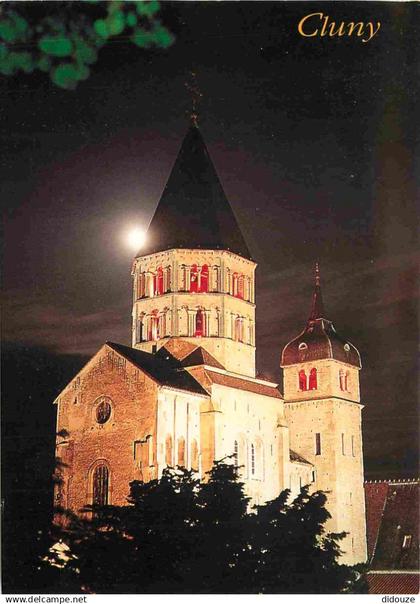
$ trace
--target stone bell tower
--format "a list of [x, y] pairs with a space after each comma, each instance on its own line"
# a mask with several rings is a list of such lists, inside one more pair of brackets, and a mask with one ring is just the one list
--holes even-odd
[[134, 260], [132, 272], [133, 282], [132, 347], [151, 352], [158, 349], [171, 339], [182, 340], [205, 348], [229, 371], [255, 378], [255, 265], [251, 257], [232, 210], [226, 197], [198, 127], [194, 119], [187, 133], [147, 233], [147, 242]]
[[355, 347], [337, 333], [331, 321], [326, 318], [322, 300], [318, 265], [316, 265], [315, 285], [310, 316], [302, 333], [286, 345], [282, 353], [281, 363], [284, 373], [285, 416], [288, 422], [290, 431], [290, 447], [297, 451], [315, 466], [315, 480], [312, 490], [324, 490], [327, 494], [327, 508], [332, 516], [326, 527], [329, 532], [348, 532], [347, 536], [341, 543], [341, 549], [345, 552], [341, 560], [348, 565], [366, 561], [366, 536], [361, 412], [363, 407], [360, 403], [359, 374], [361, 367], [360, 355]]

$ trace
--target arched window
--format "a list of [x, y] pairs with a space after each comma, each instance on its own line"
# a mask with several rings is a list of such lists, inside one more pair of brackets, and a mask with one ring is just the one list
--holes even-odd
[[163, 274], [163, 270], [161, 266], [157, 269], [156, 283], [156, 287], [155, 290], [157, 295], [162, 295], [164, 292]]
[[149, 328], [148, 339], [151, 340], [158, 340], [160, 336], [159, 329], [159, 320], [158, 311], [153, 311], [153, 314], [150, 316], [149, 321]]
[[251, 445], [251, 475], [254, 476], [255, 476], [255, 447], [253, 443]]
[[103, 506], [108, 505], [109, 495], [109, 472], [108, 468], [105, 464], [97, 465], [93, 473], [92, 480], [93, 480], [92, 489], [93, 496], [92, 499], [92, 504], [96, 506]]
[[244, 318], [237, 316], [234, 321], [234, 330], [233, 339], [242, 343], [244, 340], [243, 319]]
[[190, 292], [197, 292], [198, 290], [198, 269], [196, 264], [191, 265], [190, 280]]
[[172, 439], [171, 435], [167, 435], [165, 445], [165, 462], [167, 466], [172, 466]]
[[299, 371], [299, 390], [304, 391], [308, 390], [307, 389], [307, 378], [305, 370], [303, 370], [303, 369]]
[[199, 465], [198, 448], [197, 441], [193, 438], [191, 445], [191, 469], [197, 471], [199, 470]]
[[155, 286], [155, 278], [153, 274], [149, 272], [144, 274], [144, 290], [143, 295], [146, 297], [152, 297], [154, 296]]
[[237, 294], [236, 292], [237, 297], [243, 299], [244, 297], [244, 277], [243, 275], [239, 275], [237, 285]]
[[142, 319], [138, 319], [136, 323], [136, 343], [142, 342], [143, 340], [143, 323]]
[[339, 380], [340, 390], [344, 391], [345, 389], [345, 378], [344, 371], [341, 369], [340, 368], [339, 375]]
[[317, 372], [316, 368], [312, 368], [310, 371], [309, 378], [309, 390], [313, 390], [317, 389]]
[[184, 467], [186, 466], [185, 449], [185, 439], [181, 436], [178, 440], [178, 466]]
[[201, 267], [200, 278], [200, 292], [208, 292], [209, 288], [209, 271], [208, 266], [209, 265], [205, 264]]
[[195, 323], [195, 331], [194, 335], [197, 337], [205, 336], [206, 335], [205, 330], [205, 317], [203, 311], [199, 309], [196, 314]]
[[239, 449], [238, 442], [236, 439], [234, 442], [234, 463], [235, 467], [238, 467], [239, 463]]

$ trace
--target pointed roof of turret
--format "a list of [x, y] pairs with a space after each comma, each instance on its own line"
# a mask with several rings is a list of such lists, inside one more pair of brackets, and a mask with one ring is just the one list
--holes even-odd
[[331, 320], [326, 319], [321, 290], [319, 264], [315, 264], [315, 285], [312, 298], [311, 312], [305, 328], [302, 333], [286, 345], [282, 353], [281, 363], [282, 367], [298, 363], [332, 358], [357, 367], [361, 367], [360, 355], [357, 349], [347, 340], [337, 333]]
[[147, 232], [147, 240], [137, 256], [143, 256], [160, 251], [176, 248], [200, 249], [219, 249], [228, 250], [247, 258], [251, 257], [231, 207], [227, 199], [197, 124], [193, 121], [185, 137], [175, 163]]

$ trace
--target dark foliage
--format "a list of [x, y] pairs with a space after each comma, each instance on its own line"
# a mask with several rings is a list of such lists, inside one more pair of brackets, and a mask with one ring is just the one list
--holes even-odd
[[[69, 517], [60, 537], [68, 546], [65, 563], [60, 562], [51, 550], [48, 555], [50, 562], [41, 562], [39, 574], [50, 581], [50, 591], [82, 591], [90, 593], [334, 593], [354, 591], [357, 576], [350, 567], [339, 565], [339, 542], [343, 534], [324, 534], [324, 524], [329, 515], [325, 507], [326, 497], [321, 491], [310, 495], [306, 488], [288, 505], [288, 491], [282, 492], [278, 498], [251, 511], [235, 467], [222, 461], [215, 464], [206, 482], [200, 483], [193, 473], [182, 468], [165, 470], [161, 479], [145, 483], [132, 481], [127, 507], [86, 508], [84, 517]], [[51, 567], [52, 559], [59, 565]]]

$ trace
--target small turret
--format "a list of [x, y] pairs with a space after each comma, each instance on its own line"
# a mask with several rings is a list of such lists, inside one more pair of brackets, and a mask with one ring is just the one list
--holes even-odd
[[283, 367], [307, 361], [312, 361], [324, 359], [334, 359], [356, 367], [361, 368], [360, 354], [356, 348], [346, 339], [337, 333], [333, 324], [330, 320], [326, 319], [321, 290], [319, 264], [315, 264], [315, 284], [310, 315], [305, 328], [302, 333], [286, 345], [282, 353], [281, 366]]

